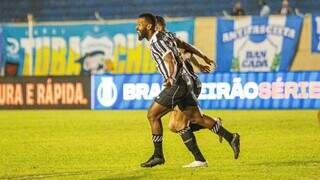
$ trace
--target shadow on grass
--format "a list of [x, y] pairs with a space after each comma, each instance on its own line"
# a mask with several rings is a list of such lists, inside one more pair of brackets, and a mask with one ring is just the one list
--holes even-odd
[[293, 160], [289, 161], [276, 161], [268, 162], [254, 163], [250, 163], [247, 165], [258, 166], [290, 166], [305, 165], [309, 165], [313, 164], [316, 165], [320, 165], [320, 160]]
[[51, 178], [61, 177], [76, 176], [86, 175], [103, 172], [109, 172], [111, 171], [107, 170], [99, 169], [101, 170], [96, 170], [78, 171], [60, 172], [45, 173], [31, 174], [30, 174], [15, 176], [8, 177], [4, 176], [0, 177], [0, 179], [4, 179], [13, 180], [17, 179], [18, 180], [38, 179]]

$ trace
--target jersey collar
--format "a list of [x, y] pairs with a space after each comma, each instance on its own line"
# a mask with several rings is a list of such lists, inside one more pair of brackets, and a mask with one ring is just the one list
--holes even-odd
[[156, 36], [158, 33], [158, 31], [155, 31], [155, 32], [152, 36], [149, 42], [152, 43], [150, 42], [156, 41]]

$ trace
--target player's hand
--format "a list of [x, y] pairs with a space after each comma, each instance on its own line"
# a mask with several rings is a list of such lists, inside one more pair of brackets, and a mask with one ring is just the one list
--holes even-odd
[[215, 64], [214, 61], [206, 56], [204, 56], [203, 60], [209, 65]]
[[212, 70], [215, 71], [217, 67], [216, 62], [206, 56], [203, 58], [206, 63], [211, 66], [213, 66]]
[[210, 66], [206, 65], [199, 65], [199, 68], [201, 72], [209, 73], [210, 71]]
[[168, 81], [165, 81], [163, 85], [163, 86], [168, 87], [172, 86], [171, 85]]
[[164, 85], [165, 87], [169, 87], [173, 85], [173, 80], [170, 76], [169, 78], [165, 80]]

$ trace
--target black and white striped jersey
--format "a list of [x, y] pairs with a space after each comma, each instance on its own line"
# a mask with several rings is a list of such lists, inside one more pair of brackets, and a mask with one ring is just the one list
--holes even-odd
[[176, 78], [182, 66], [180, 58], [181, 58], [177, 46], [177, 44], [174, 37], [169, 34], [165, 32], [160, 32], [156, 31], [150, 40], [151, 55], [156, 62], [157, 64], [157, 68], [160, 74], [166, 79], [170, 77], [168, 65], [165, 63], [164, 58], [168, 53], [172, 53], [174, 57], [173, 61], [174, 67], [174, 72], [172, 76], [173, 79], [177, 79]]
[[[192, 77], [194, 78], [198, 78], [197, 74], [196, 74], [192, 65], [190, 61], [191, 61], [190, 58], [190, 57], [188, 58], [183, 60], [183, 67], [186, 72]], [[178, 39], [177, 38], [176, 34], [172, 32], [166, 31], [167, 35], [174, 39]], [[182, 55], [183, 54], [179, 54], [181, 57]], [[188, 53], [191, 55], [193, 54]], [[184, 59], [182, 57], [180, 58]]]

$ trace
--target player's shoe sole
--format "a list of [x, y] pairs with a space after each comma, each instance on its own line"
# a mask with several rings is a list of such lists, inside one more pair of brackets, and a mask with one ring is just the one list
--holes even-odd
[[143, 163], [140, 164], [141, 167], [145, 168], [149, 168], [153, 167], [157, 165], [161, 165], [165, 163], [165, 159], [163, 158], [162, 158], [151, 156], [151, 158], [147, 161]]
[[208, 163], [206, 162], [198, 161], [194, 161], [190, 163], [190, 164], [182, 166], [185, 168], [201, 168], [208, 167]]
[[233, 138], [231, 142], [230, 141], [230, 146], [232, 147], [234, 154], [234, 159], [238, 159], [240, 151], [240, 135], [238, 133], [234, 133], [233, 136]]

